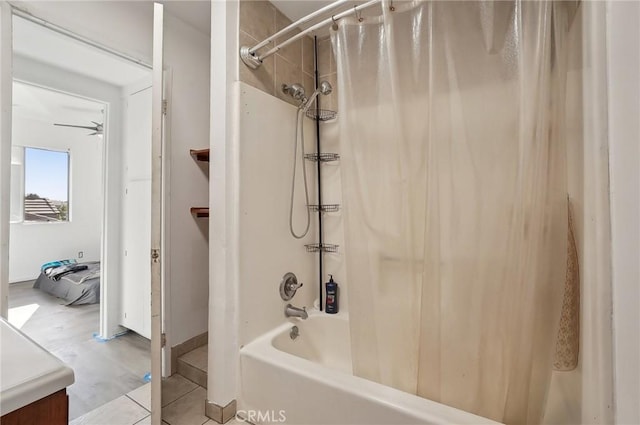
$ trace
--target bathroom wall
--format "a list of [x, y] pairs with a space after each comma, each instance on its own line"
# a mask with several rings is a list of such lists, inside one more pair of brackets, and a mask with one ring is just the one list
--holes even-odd
[[[312, 37], [304, 37], [269, 58], [256, 70], [252, 70], [239, 59], [239, 75], [240, 81], [297, 107], [298, 101], [282, 93], [281, 88], [282, 84], [302, 83], [309, 96], [315, 88], [314, 75], [314, 42]], [[267, 1], [246, 1], [240, 0], [240, 46], [253, 46], [291, 23], [274, 5]], [[336, 65], [331, 48], [329, 36], [325, 36], [318, 44], [318, 73], [321, 81], [326, 80], [330, 82], [335, 90], [328, 96], [319, 96], [320, 108], [337, 109], [336, 72]], [[329, 274], [333, 274], [335, 279], [340, 285], [340, 309], [344, 311], [347, 307], [347, 289], [345, 284], [344, 261], [339, 247], [338, 253], [324, 253], [323, 283], [329, 279]], [[322, 163], [323, 204], [341, 204], [339, 162]], [[344, 246], [341, 215], [337, 213], [324, 213], [324, 242]], [[320, 132], [323, 152], [339, 152], [338, 120], [320, 124]], [[309, 183], [313, 188], [312, 203], [317, 203], [315, 194], [316, 186], [316, 163], [307, 163]], [[306, 141], [310, 143], [308, 151], [315, 152], [315, 129], [310, 120], [305, 119], [310, 128], [305, 133]], [[269, 122], [289, 123], [286, 131], [293, 130], [295, 116], [291, 108], [286, 119], [270, 117]], [[318, 298], [317, 272], [305, 281], [313, 285], [313, 296], [306, 305], [311, 306], [314, 299]], [[291, 150], [293, 138], [292, 133], [283, 139], [290, 145], [282, 147]], [[287, 167], [291, 166], [292, 152], [284, 155]], [[315, 260], [313, 267], [317, 267], [317, 254], [306, 254]], [[247, 329], [246, 340], [256, 333], [251, 329]], [[317, 213], [312, 213], [311, 218], [314, 227], [317, 221]], [[271, 47], [264, 47], [260, 52], [266, 52]], [[260, 326], [265, 330], [270, 327]], [[292, 35], [300, 31], [295, 30]]]
[[607, 12], [608, 27], [607, 42], [608, 52], [609, 126], [611, 197], [613, 319], [615, 418], [617, 424], [640, 424], [640, 339], [640, 264], [639, 260], [640, 244], [640, 128], [638, 117], [640, 113], [640, 86], [638, 76], [640, 72], [640, 34], [638, 24], [640, 17], [640, 5], [636, 2], [621, 2], [607, 1]]
[[[240, 81], [237, 85], [239, 91], [240, 107], [239, 125], [240, 131], [240, 219], [239, 258], [240, 286], [239, 291], [240, 345], [246, 344], [261, 334], [283, 323], [285, 303], [279, 296], [279, 285], [285, 272], [293, 272], [304, 285], [290, 302], [297, 307], [311, 307], [317, 296], [317, 254], [307, 252], [304, 245], [316, 242], [317, 234], [316, 218], [311, 215], [311, 225], [308, 235], [301, 239], [295, 239], [289, 232], [289, 209], [294, 149], [295, 107]], [[298, 233], [304, 229], [306, 222], [306, 211], [301, 174], [301, 164], [298, 160], [294, 209], [294, 227]], [[316, 197], [314, 171], [308, 167], [310, 201]], [[313, 153], [315, 141], [313, 137], [306, 137], [305, 150]], [[313, 134], [314, 126], [311, 120], [305, 118], [305, 134]]]
[[[253, 70], [248, 67], [239, 59], [239, 74], [240, 80], [264, 92], [294, 105], [298, 104], [296, 100], [280, 91], [282, 84], [302, 83], [308, 95], [315, 90], [314, 73], [314, 45], [312, 37], [306, 37], [293, 43], [267, 59], [257, 70]], [[262, 0], [254, 1], [240, 0], [239, 35], [240, 46], [254, 46], [283, 28], [291, 24], [291, 21], [270, 2]], [[271, 44], [258, 51], [264, 54], [275, 45]], [[295, 30], [288, 35], [293, 35], [300, 32]], [[283, 41], [289, 36], [284, 36]]]
[[168, 346], [173, 347], [208, 330], [208, 244], [209, 222], [205, 219], [196, 219], [190, 212], [190, 206], [208, 206], [209, 171], [206, 166], [195, 161], [188, 150], [206, 148], [209, 143], [209, 121], [210, 37], [165, 11], [164, 61], [168, 69], [164, 76], [170, 88], [165, 95], [169, 102], [169, 112], [165, 130], [168, 162], [165, 178], [168, 182], [168, 204], [165, 210], [165, 235], [169, 248], [165, 255], [165, 296], [170, 302], [169, 306], [165, 305], [164, 319], [167, 332]]
[[152, 39], [151, 35], [152, 15], [152, 3], [140, 1], [118, 1], [116, 8], [113, 1], [77, 1], [71, 2], [49, 1], [11, 0], [11, 4], [36, 16], [103, 45], [112, 47], [118, 51], [139, 59], [146, 63], [151, 63], [152, 53]]
[[318, 74], [321, 81], [326, 80], [332, 85], [333, 89], [331, 94], [321, 99], [321, 107], [324, 108], [336, 111], [338, 110], [338, 101], [337, 66], [336, 58], [332, 46], [330, 36], [326, 36], [318, 39]]

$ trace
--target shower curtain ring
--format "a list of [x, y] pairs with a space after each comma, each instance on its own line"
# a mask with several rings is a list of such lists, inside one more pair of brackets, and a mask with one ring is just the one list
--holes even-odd
[[338, 29], [338, 25], [336, 20], [335, 19], [334, 15], [332, 15], [331, 18], [333, 22], [332, 29], [337, 31]]
[[395, 8], [393, 4], [393, 0], [391, 0], [390, 3], [389, 10], [393, 12], [394, 10], [395, 12]]
[[361, 15], [361, 11], [360, 14], [357, 8], [357, 4], [355, 7], [354, 5], [354, 14], [358, 22], [363, 22], [363, 19]]

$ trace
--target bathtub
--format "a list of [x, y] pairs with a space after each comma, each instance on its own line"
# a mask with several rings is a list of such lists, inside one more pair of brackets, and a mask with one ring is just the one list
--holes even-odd
[[[240, 366], [241, 394], [238, 401], [238, 415], [255, 424], [285, 423], [294, 425], [311, 424], [327, 425], [334, 424], [364, 425], [383, 424], [496, 424], [497, 422], [367, 380], [354, 376], [352, 372], [348, 318], [346, 314], [329, 315], [312, 310], [307, 320], [292, 319], [241, 348], [240, 353]], [[299, 334], [294, 340], [289, 336], [293, 325], [298, 326]]]

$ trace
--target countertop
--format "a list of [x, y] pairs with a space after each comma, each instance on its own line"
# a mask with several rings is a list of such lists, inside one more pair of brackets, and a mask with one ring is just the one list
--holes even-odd
[[11, 412], [65, 388], [74, 383], [74, 373], [72, 369], [56, 357], [23, 334], [4, 319], [0, 317], [0, 416]]

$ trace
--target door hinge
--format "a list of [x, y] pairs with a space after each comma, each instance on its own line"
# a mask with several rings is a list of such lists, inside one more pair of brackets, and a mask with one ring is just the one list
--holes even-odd
[[152, 249], [151, 252], [151, 256], [152, 262], [157, 263], [159, 259], [160, 255], [160, 250], [158, 249]]
[[167, 99], [163, 99], [162, 104], [162, 111], [163, 115], [165, 115], [167, 114], [168, 106], [168, 101]]
[[166, 345], [166, 335], [167, 334], [163, 333], [161, 335], [161, 347], [165, 347]]

